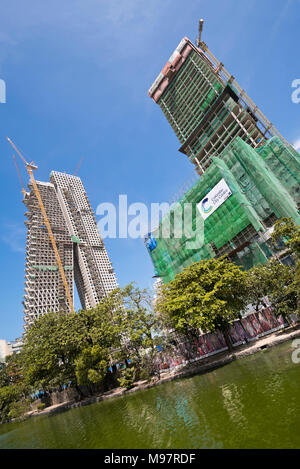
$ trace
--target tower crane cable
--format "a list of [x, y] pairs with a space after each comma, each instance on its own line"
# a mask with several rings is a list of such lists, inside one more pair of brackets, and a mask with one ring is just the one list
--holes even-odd
[[82, 157], [78, 165], [77, 166], [77, 167], [73, 175], [73, 176], [77, 176], [76, 175], [81, 165], [84, 158], [85, 157]]
[[60, 274], [65, 290], [70, 310], [73, 313], [75, 313], [73, 302], [68, 284], [62, 263], [52, 230], [40, 193], [33, 174], [33, 170], [38, 169], [34, 162], [28, 163], [15, 145], [10, 138], [6, 137], [8, 141], [18, 154], [21, 158], [25, 164], [28, 173], [33, 187], [35, 195], [38, 201], [50, 239], [58, 266]]
[[13, 157], [14, 162], [18, 175], [21, 185], [22, 189], [22, 192], [23, 196], [24, 196], [26, 192], [23, 182], [20, 171], [19, 167], [17, 163], [17, 161], [14, 154], [12, 154], [12, 159]]

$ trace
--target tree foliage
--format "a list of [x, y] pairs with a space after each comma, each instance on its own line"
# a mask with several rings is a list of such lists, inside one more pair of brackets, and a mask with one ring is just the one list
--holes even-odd
[[275, 314], [279, 315], [281, 314], [285, 317], [296, 310], [297, 306], [297, 298], [293, 289], [289, 289], [294, 280], [294, 271], [291, 267], [284, 265], [273, 259], [264, 265], [259, 265], [254, 267], [247, 272], [246, 280], [247, 290], [247, 301], [254, 306], [258, 312], [259, 307], [264, 301], [264, 297], [267, 296], [273, 307]]
[[134, 380], [143, 376], [149, 378], [158, 372], [155, 365], [158, 345], [168, 347], [168, 333], [161, 332], [174, 329], [190, 337], [198, 336], [200, 328], [203, 332], [212, 332], [218, 329], [222, 330], [229, 350], [231, 346], [228, 332], [229, 324], [239, 316], [249, 302], [257, 309], [267, 295], [276, 313], [286, 316], [292, 312], [300, 311], [299, 297], [300, 285], [300, 227], [295, 225], [292, 219], [281, 219], [276, 222], [272, 238], [274, 243], [282, 239], [295, 260], [295, 268], [287, 267], [274, 259], [263, 266], [256, 266], [246, 273], [226, 258], [203, 260], [186, 268], [171, 282], [163, 286], [156, 302], [156, 311], [153, 310], [153, 296], [146, 290], [140, 289], [133, 284], [115, 290], [103, 298], [97, 307], [74, 314], [58, 313], [49, 313], [36, 320], [25, 335], [22, 353], [7, 358], [5, 363], [0, 365], [0, 422], [17, 416], [28, 408], [28, 395], [39, 389], [50, 390], [69, 383], [78, 389], [83, 386], [93, 389], [105, 382], [109, 368], [114, 370], [117, 362], [130, 363], [130, 367], [123, 370], [119, 383], [127, 389], [133, 385]]
[[84, 349], [75, 361], [75, 370], [76, 378], [78, 385], [89, 385], [90, 383], [97, 384], [101, 383], [103, 381], [106, 372], [109, 365], [109, 359], [108, 361], [109, 354], [107, 350], [102, 348], [100, 345], [94, 345]]
[[[146, 290], [142, 290], [131, 284], [122, 289], [117, 289], [105, 297], [95, 308], [85, 311], [80, 311], [74, 315], [63, 313], [49, 313], [36, 320], [25, 336], [22, 358], [22, 370], [24, 381], [29, 388], [47, 390], [70, 382], [77, 386], [101, 383], [104, 378], [109, 365], [121, 360], [130, 360], [135, 363], [138, 368], [142, 367], [145, 355], [154, 357], [156, 350], [154, 335], [158, 328], [157, 315], [153, 312], [151, 295]], [[5, 372], [0, 377], [4, 381]]]
[[126, 369], [122, 371], [121, 376], [118, 380], [120, 384], [120, 386], [126, 389], [129, 389], [133, 387], [134, 385], [136, 375], [136, 371], [135, 368], [126, 368]]
[[5, 363], [1, 364], [0, 373], [0, 422], [19, 416], [17, 408], [26, 408], [23, 406], [16, 406], [16, 402], [23, 400], [24, 402], [27, 392], [26, 387], [23, 382], [22, 367], [22, 354], [18, 355], [7, 356]]
[[272, 234], [272, 240], [276, 243], [280, 237], [284, 240], [286, 245], [290, 250], [290, 251], [299, 261], [300, 257], [300, 226], [295, 224], [292, 218], [282, 218], [277, 220], [274, 226], [274, 230]]
[[75, 374], [74, 361], [80, 351], [81, 342], [84, 331], [80, 332], [78, 327], [78, 323], [74, 317], [65, 313], [50, 313], [41, 317], [35, 321], [25, 336], [24, 345], [24, 365], [23, 370], [25, 383], [37, 389], [48, 389], [52, 387], [57, 387], [69, 381], [75, 381]]
[[[296, 313], [300, 314], [300, 226], [295, 224], [292, 218], [283, 218], [276, 221], [272, 235], [272, 239], [275, 244], [279, 239], [283, 239], [290, 253], [294, 257], [295, 261], [294, 275], [293, 280], [289, 285], [287, 290], [287, 294], [297, 299], [297, 306], [295, 310]], [[284, 304], [281, 304], [281, 308], [284, 308]]]
[[218, 259], [203, 260], [188, 267], [176, 276], [174, 280], [162, 287], [160, 298], [157, 303], [157, 310], [162, 313], [170, 326], [187, 335], [199, 334], [199, 328], [203, 331], [214, 331], [219, 327], [225, 334], [225, 338], [229, 346], [227, 333], [229, 324], [232, 320], [236, 319], [245, 306], [246, 274], [236, 265], [223, 258]]
[[[95, 308], [85, 311], [80, 311], [74, 315], [63, 313], [49, 313], [36, 320], [25, 335], [23, 349], [20, 355], [10, 356], [0, 370], [0, 413], [3, 419], [16, 414], [25, 406], [25, 398], [34, 391], [41, 390], [52, 390], [66, 384], [70, 384], [78, 389], [82, 385], [94, 390], [93, 385], [100, 385], [108, 375], [108, 368], [119, 362], [130, 361], [136, 371], [130, 371], [131, 377], [136, 378], [147, 366], [149, 375], [154, 373], [153, 361], [157, 350], [156, 343], [159, 324], [157, 316], [152, 307], [152, 298], [149, 292], [131, 284], [126, 287], [117, 289], [105, 297]], [[24, 400], [24, 406], [15, 403], [20, 400]]]

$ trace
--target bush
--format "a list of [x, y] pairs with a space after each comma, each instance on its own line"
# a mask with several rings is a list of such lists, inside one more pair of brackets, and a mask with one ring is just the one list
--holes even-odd
[[8, 420], [6, 419], [13, 418], [20, 416], [14, 414], [18, 414], [18, 409], [20, 406], [20, 413], [21, 411], [20, 403], [22, 402], [22, 392], [23, 390], [21, 386], [15, 385], [11, 385], [9, 386], [5, 386], [0, 389], [0, 422]]
[[44, 410], [46, 406], [46, 404], [44, 403], [39, 403], [36, 407], [36, 408], [38, 412]]
[[30, 407], [29, 402], [26, 400], [22, 400], [24, 401], [20, 401], [11, 403], [9, 407], [8, 418], [11, 419], [22, 417], [29, 409]]
[[135, 378], [135, 368], [126, 368], [126, 369], [122, 371], [121, 376], [118, 380], [121, 387], [128, 389], [132, 388], [134, 386]]
[[152, 377], [151, 373], [147, 369], [143, 369], [143, 371], [142, 369], [139, 375], [139, 377], [141, 380], [145, 380], [150, 381]]

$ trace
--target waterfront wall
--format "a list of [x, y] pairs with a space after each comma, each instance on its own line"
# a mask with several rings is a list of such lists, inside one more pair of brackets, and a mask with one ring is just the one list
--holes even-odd
[[[156, 360], [156, 366], [161, 372], [169, 370], [175, 371], [189, 363], [200, 361], [217, 354], [228, 350], [223, 334], [219, 331], [212, 333], [200, 334], [199, 337], [192, 340], [183, 339], [178, 338], [172, 352], [161, 352]], [[262, 337], [289, 326], [282, 316], [276, 317], [272, 312], [271, 308], [268, 307], [258, 312], [254, 312], [239, 320], [234, 321], [228, 330], [233, 347], [237, 347], [243, 344], [254, 342]], [[44, 403], [47, 407], [63, 403], [80, 401], [84, 397], [89, 397], [94, 394], [98, 394], [117, 387], [116, 373], [108, 373], [108, 377], [111, 381], [115, 375], [114, 386], [109, 385], [101, 389], [93, 385], [89, 387], [83, 386], [80, 387], [80, 393], [74, 388], [67, 387], [63, 390], [52, 391], [51, 393], [45, 393], [40, 399], [36, 399], [31, 405], [31, 410], [36, 410], [39, 403]], [[295, 323], [300, 320], [297, 316], [291, 315], [290, 320]]]
[[[200, 334], [199, 337], [189, 341], [178, 339], [173, 352], [161, 353], [156, 364], [160, 371], [174, 369], [183, 365], [197, 361], [227, 350], [225, 339], [221, 331], [213, 333]], [[257, 312], [254, 312], [239, 320], [234, 321], [229, 330], [230, 339], [234, 347], [254, 341], [266, 335], [274, 332], [288, 326], [288, 323], [284, 320], [282, 316], [276, 317], [269, 306]], [[297, 318], [291, 318], [295, 323]]]

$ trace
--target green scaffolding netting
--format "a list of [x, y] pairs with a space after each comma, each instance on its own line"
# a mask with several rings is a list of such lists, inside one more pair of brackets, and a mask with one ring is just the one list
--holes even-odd
[[[207, 111], [216, 98], [221, 94], [225, 86], [212, 70], [210, 66], [201, 58], [197, 52], [192, 51], [182, 66], [176, 74], [158, 101], [158, 103], [176, 134], [180, 141], [184, 143], [189, 136], [201, 121]], [[194, 99], [197, 94], [197, 100]]]
[[[58, 266], [56, 265], [33, 265], [33, 269], [46, 272], [49, 271], [58, 271]], [[64, 268], [65, 271], [71, 271], [73, 270], [73, 266], [71, 265], [65, 265]], [[31, 276], [33, 278], [36, 276], [33, 274]]]
[[[234, 251], [239, 245], [239, 250], [233, 257], [235, 262], [248, 268], [258, 263], [265, 263], [272, 253], [266, 243], [255, 240], [255, 233], [264, 232], [266, 228], [266, 222], [270, 217], [291, 217], [300, 225], [299, 207], [300, 201], [300, 155], [291, 147], [286, 145], [277, 137], [273, 137], [263, 146], [255, 150], [238, 137], [227, 146], [219, 157], [214, 157], [211, 165], [193, 186], [172, 208], [162, 220], [158, 228], [151, 233], [151, 243], [146, 243], [155, 268], [155, 275], [161, 277], [165, 283], [173, 279], [175, 275], [194, 262], [222, 255], [222, 249]], [[205, 197], [223, 178], [232, 193], [206, 220], [202, 218], [197, 206]], [[241, 250], [242, 234], [247, 245]]]

